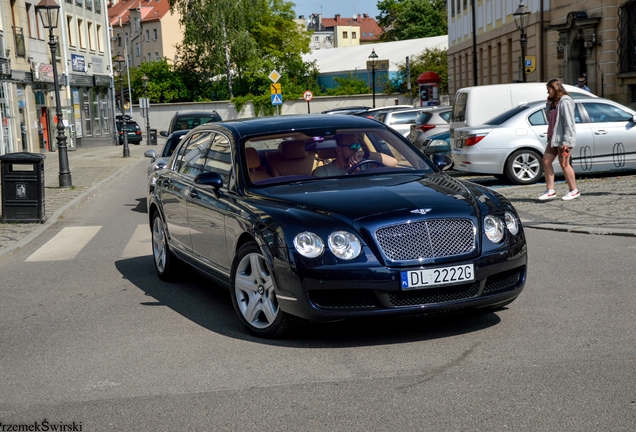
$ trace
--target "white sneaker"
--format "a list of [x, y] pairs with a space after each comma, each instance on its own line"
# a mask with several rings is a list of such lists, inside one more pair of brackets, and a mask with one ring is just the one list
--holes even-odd
[[570, 191], [563, 196], [562, 199], [563, 200], [567, 201], [568, 200], [572, 200], [579, 197], [580, 195], [579, 190], [577, 189]]
[[557, 197], [556, 194], [557, 193], [553, 190], [546, 190], [538, 199], [542, 201], [552, 199]]

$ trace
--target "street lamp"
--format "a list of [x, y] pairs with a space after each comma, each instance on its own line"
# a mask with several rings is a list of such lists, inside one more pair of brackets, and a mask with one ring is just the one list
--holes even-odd
[[148, 88], [148, 84], [149, 78], [144, 74], [141, 79], [142, 83], [144, 89], [146, 102], [145, 103], [146, 119], [147, 145], [150, 145], [150, 132], [149, 113], [149, 109]]
[[526, 66], [525, 68], [526, 46], [527, 40], [525, 32], [525, 28], [527, 24], [526, 20], [531, 12], [523, 2], [521, 2], [517, 10], [513, 14], [514, 19], [520, 32], [521, 55], [522, 59], [522, 82], [526, 82]]
[[372, 70], [372, 83], [373, 103], [373, 108], [375, 108], [375, 71], [378, 61], [378, 56], [375, 52], [373, 48], [371, 53], [370, 56], [369, 54], [367, 68], [369, 64], [370, 65]]
[[59, 163], [59, 187], [72, 187], [72, 180], [69, 166], [67, 148], [67, 138], [64, 131], [64, 124], [60, 101], [60, 92], [57, 69], [56, 54], [57, 43], [54, 38], [53, 31], [58, 25], [60, 6], [53, 0], [41, 0], [35, 8], [41, 19], [44, 28], [49, 30], [49, 43], [51, 54], [55, 93], [56, 104], [57, 132], [57, 143]]
[[[309, 91], [309, 76], [310, 76], [308, 71], [304, 71], [304, 76], [306, 84], [306, 90]], [[307, 100], [307, 104], [308, 114], [310, 114], [310, 102], [311, 101]]]
[[118, 69], [120, 80], [120, 107], [122, 115], [122, 119], [121, 126], [123, 137], [123, 157], [129, 157], [130, 153], [128, 145], [127, 128], [126, 129], [127, 122], [127, 118], [124, 112], [124, 105], [123, 82], [123, 65], [126, 60], [119, 54], [113, 61], [118, 64]]

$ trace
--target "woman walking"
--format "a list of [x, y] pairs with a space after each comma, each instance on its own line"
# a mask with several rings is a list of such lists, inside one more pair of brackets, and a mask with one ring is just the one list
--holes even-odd
[[557, 156], [570, 191], [561, 198], [565, 200], [572, 200], [580, 196], [575, 179], [575, 173], [570, 163], [570, 153], [576, 141], [575, 118], [574, 114], [575, 106], [574, 102], [558, 79], [552, 79], [547, 84], [548, 97], [545, 110], [548, 121], [548, 135], [547, 144], [543, 158], [544, 171], [547, 189], [538, 199], [543, 201], [556, 198], [556, 193], [554, 189], [554, 170], [552, 164]]

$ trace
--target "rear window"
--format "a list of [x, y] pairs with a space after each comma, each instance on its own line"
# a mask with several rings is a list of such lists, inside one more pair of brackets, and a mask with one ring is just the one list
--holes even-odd
[[457, 95], [455, 100], [455, 104], [453, 108], [452, 115], [452, 122], [463, 122], [466, 120], [465, 116], [466, 110], [466, 106], [468, 95], [468, 93], [462, 92]]
[[413, 123], [418, 115], [418, 112], [394, 112], [391, 118], [390, 123], [391, 125], [406, 124]]
[[427, 124], [430, 120], [432, 116], [432, 113], [428, 112], [423, 112], [416, 118], [415, 123], [417, 125]]
[[484, 124], [491, 125], [500, 125], [507, 121], [511, 118], [515, 116], [529, 107], [523, 105], [522, 107], [518, 107], [511, 109], [488, 121]]
[[181, 116], [176, 119], [174, 125], [173, 131], [192, 129], [202, 124], [205, 124], [209, 122], [216, 122], [221, 121], [221, 117], [217, 114], [209, 114], [211, 115], [193, 116]]

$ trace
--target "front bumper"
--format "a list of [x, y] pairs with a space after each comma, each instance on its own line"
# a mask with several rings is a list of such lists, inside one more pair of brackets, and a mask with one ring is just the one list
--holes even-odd
[[473, 263], [475, 267], [475, 280], [467, 283], [440, 286], [408, 291], [402, 290], [400, 272], [406, 270], [387, 267], [355, 267], [324, 269], [304, 277], [289, 268], [278, 267], [276, 271], [277, 286], [280, 293], [279, 304], [285, 312], [305, 319], [321, 321], [357, 317], [425, 315], [469, 310], [506, 304], [515, 299], [522, 291], [525, 284], [527, 272], [527, 252], [524, 244], [515, 246], [504, 252], [500, 250], [476, 259], [450, 264], [456, 265]]

